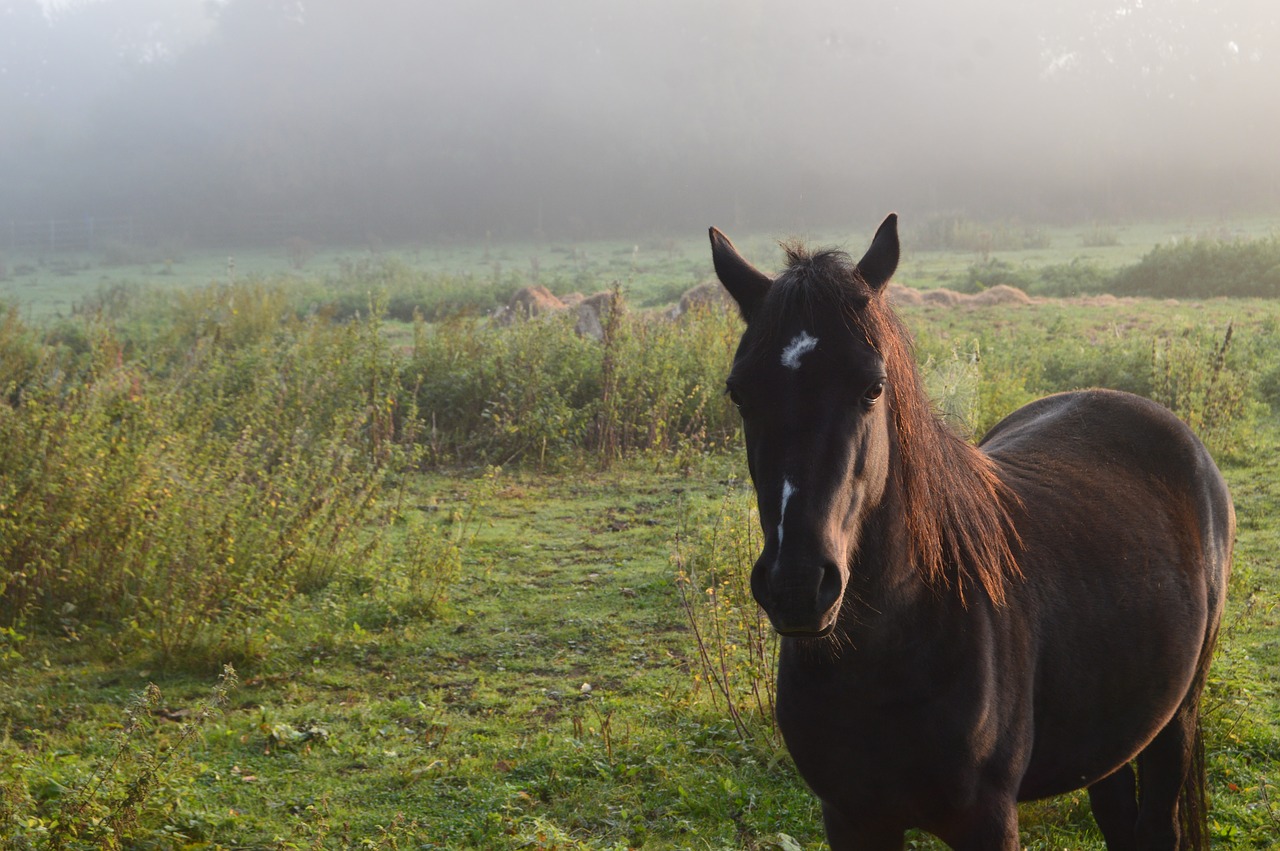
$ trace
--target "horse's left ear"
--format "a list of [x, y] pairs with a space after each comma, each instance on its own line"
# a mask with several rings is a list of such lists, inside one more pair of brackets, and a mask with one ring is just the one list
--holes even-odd
[[892, 213], [887, 216], [878, 229], [869, 248], [857, 265], [857, 270], [863, 279], [873, 291], [878, 292], [882, 290], [891, 278], [899, 261], [900, 249], [897, 227], [897, 213]]

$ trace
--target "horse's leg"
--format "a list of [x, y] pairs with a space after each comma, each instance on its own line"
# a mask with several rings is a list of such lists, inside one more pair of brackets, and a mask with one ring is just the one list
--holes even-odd
[[1134, 851], [1138, 848], [1136, 831], [1139, 811], [1137, 797], [1136, 779], [1133, 768], [1126, 763], [1110, 775], [1097, 782], [1088, 788], [1091, 810], [1110, 851]]
[[854, 824], [842, 816], [827, 804], [822, 805], [824, 827], [831, 851], [901, 851], [905, 844], [905, 830], [865, 824]]
[[1014, 795], [1004, 798], [993, 798], [983, 802], [973, 809], [963, 823], [954, 827], [941, 837], [956, 851], [1016, 851], [1020, 849], [1017, 805]]
[[1180, 848], [1179, 797], [1192, 765], [1197, 732], [1197, 713], [1194, 703], [1182, 705], [1170, 721], [1138, 756], [1139, 802], [1137, 825], [1137, 847], [1143, 851], [1176, 851]]

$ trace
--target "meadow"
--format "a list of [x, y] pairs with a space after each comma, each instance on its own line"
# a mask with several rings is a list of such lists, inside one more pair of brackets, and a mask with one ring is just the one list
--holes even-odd
[[[789, 849], [823, 847], [819, 816], [770, 723], [772, 640], [742, 581], [759, 544], [736, 415], [721, 391], [740, 320], [715, 307], [668, 319], [665, 308], [711, 272], [704, 241], [651, 239], [627, 243], [451, 245], [246, 253], [230, 261], [172, 248], [75, 258], [7, 258], [0, 323], [0, 845], [6, 848], [278, 848]], [[966, 434], [978, 435], [1011, 409], [1044, 393], [1090, 385], [1133, 390], [1163, 402], [1194, 426], [1214, 452], [1234, 492], [1240, 527], [1225, 630], [1205, 699], [1214, 846], [1268, 849], [1280, 841], [1280, 636], [1277, 632], [1280, 428], [1280, 303], [1264, 297], [1279, 264], [1274, 222], [1151, 224], [1050, 230], [956, 219], [905, 232], [904, 285], [974, 291], [1009, 281], [1044, 299], [1025, 304], [902, 307], [938, 409]], [[570, 315], [500, 327], [485, 317], [520, 287], [538, 283], [557, 293], [618, 291], [601, 340], [576, 335]], [[1030, 849], [1102, 848], [1083, 792], [1023, 807], [1023, 844]], [[765, 268], [779, 255], [767, 236], [742, 235], [737, 244]], [[817, 231], [814, 242], [861, 245], [863, 237]], [[911, 848], [942, 847], [917, 835]]]

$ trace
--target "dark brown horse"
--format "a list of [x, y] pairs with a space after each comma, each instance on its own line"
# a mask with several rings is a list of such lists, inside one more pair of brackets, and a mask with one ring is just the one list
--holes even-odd
[[776, 717], [797, 768], [820, 800], [832, 849], [900, 849], [908, 828], [926, 829], [958, 849], [1018, 849], [1017, 802], [1085, 788], [1109, 849], [1206, 848], [1204, 773], [1198, 709], [1223, 608], [1235, 525], [1231, 496], [1204, 446], [1173, 413], [1141, 397], [1103, 390], [1062, 393], [1029, 404], [998, 423], [976, 448], [937, 419], [922, 388], [909, 337], [887, 303], [886, 286], [899, 260], [896, 216], [889, 216], [858, 263], [842, 253], [789, 249], [789, 265], [775, 280], [750, 266], [718, 230], [710, 230], [715, 269], [748, 323], [726, 385], [742, 414], [749, 469], [756, 488], [765, 544], [751, 576], [753, 593], [781, 636]]

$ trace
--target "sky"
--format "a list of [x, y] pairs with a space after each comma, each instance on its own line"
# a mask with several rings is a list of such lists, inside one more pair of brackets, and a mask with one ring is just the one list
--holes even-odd
[[1280, 5], [1270, 0], [810, 0], [644, 0], [376, 0], [0, 0], [0, 173], [8, 189], [0, 199], [0, 220], [135, 214], [198, 229], [255, 216], [309, 216], [322, 231], [432, 237], [677, 233], [712, 220], [731, 226], [774, 228], [870, 221], [890, 208], [921, 217], [954, 212], [1045, 221], [1270, 212], [1280, 203]]

